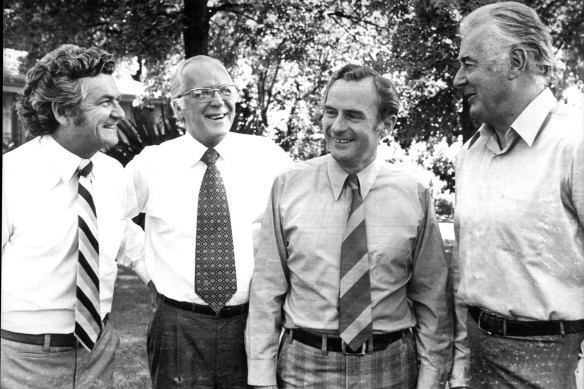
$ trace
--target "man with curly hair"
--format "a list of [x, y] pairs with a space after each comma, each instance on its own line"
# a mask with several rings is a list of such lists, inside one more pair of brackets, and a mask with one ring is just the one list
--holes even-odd
[[6, 388], [113, 388], [113, 360], [120, 340], [109, 320], [117, 268], [116, 261], [132, 267], [145, 283], [149, 281], [143, 259], [143, 233], [137, 225], [124, 218], [125, 196], [122, 165], [98, 150], [118, 143], [117, 124], [126, 117], [119, 104], [120, 94], [113, 78], [114, 64], [109, 53], [94, 47], [87, 49], [72, 45], [64, 45], [44, 56], [27, 74], [25, 86], [16, 106], [21, 123], [36, 138], [3, 156], [2, 225], [2, 246], [1, 387]]

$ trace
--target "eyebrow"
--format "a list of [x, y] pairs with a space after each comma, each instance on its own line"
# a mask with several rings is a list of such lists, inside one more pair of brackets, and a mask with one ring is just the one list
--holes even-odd
[[111, 100], [116, 100], [120, 98], [121, 98], [122, 94], [120, 93], [116, 95], [108, 94], [104, 94], [98, 97], [98, 100], [108, 99]]
[[458, 56], [457, 60], [460, 62], [471, 60], [473, 60], [471, 56], [467, 55], [463, 55], [465, 56]]

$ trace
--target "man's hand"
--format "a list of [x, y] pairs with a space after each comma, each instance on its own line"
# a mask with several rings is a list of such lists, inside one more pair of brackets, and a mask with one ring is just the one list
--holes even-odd
[[158, 293], [156, 288], [152, 280], [148, 282], [148, 287], [150, 291], [151, 304], [152, 306], [153, 312], [155, 311], [157, 304], [158, 297]]

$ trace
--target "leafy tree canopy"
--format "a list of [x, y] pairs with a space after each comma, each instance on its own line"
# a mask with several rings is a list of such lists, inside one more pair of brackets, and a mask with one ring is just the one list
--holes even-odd
[[[458, 66], [456, 59], [458, 51], [457, 27], [461, 16], [490, 1], [477, 0], [398, 0], [389, 2], [378, 0], [183, 0], [4, 0], [3, 46], [29, 52], [25, 68], [48, 51], [63, 43], [100, 46], [121, 58], [134, 58], [149, 70], [148, 79], [154, 90], [163, 91], [167, 84], [169, 71], [178, 60], [198, 54], [208, 54], [222, 60], [236, 77], [242, 90], [242, 100], [239, 106], [239, 131], [251, 133], [268, 133], [286, 149], [301, 159], [323, 153], [322, 137], [319, 133], [321, 91], [333, 71], [349, 62], [366, 64], [385, 74], [395, 82], [403, 101], [403, 106], [394, 138], [404, 146], [415, 140], [446, 138], [450, 142], [463, 132], [468, 136], [475, 128], [451, 85]], [[558, 80], [554, 85], [557, 94], [570, 85], [583, 85], [584, 75], [584, 12], [581, 0], [526, 0], [526, 4], [534, 7], [551, 30], [555, 46], [562, 60]], [[140, 78], [141, 67], [135, 77]]]

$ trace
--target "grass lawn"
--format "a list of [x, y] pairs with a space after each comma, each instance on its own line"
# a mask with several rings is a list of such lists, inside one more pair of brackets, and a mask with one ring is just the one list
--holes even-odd
[[[116, 283], [111, 317], [114, 325], [121, 337], [121, 342], [116, 357], [116, 367], [114, 373], [114, 381], [117, 389], [142, 389], [152, 387], [147, 365], [146, 334], [148, 324], [152, 314], [148, 289], [132, 271], [120, 266]], [[445, 245], [447, 256], [451, 255], [453, 242], [445, 237]]]
[[149, 293], [148, 289], [132, 271], [120, 266], [115, 286], [113, 305], [111, 316], [114, 326], [119, 333], [121, 338], [120, 346], [116, 355], [116, 366], [114, 372], [114, 381], [116, 389], [142, 389], [151, 387], [151, 382], [148, 370], [146, 344], [146, 333], [148, 324], [152, 314]]

